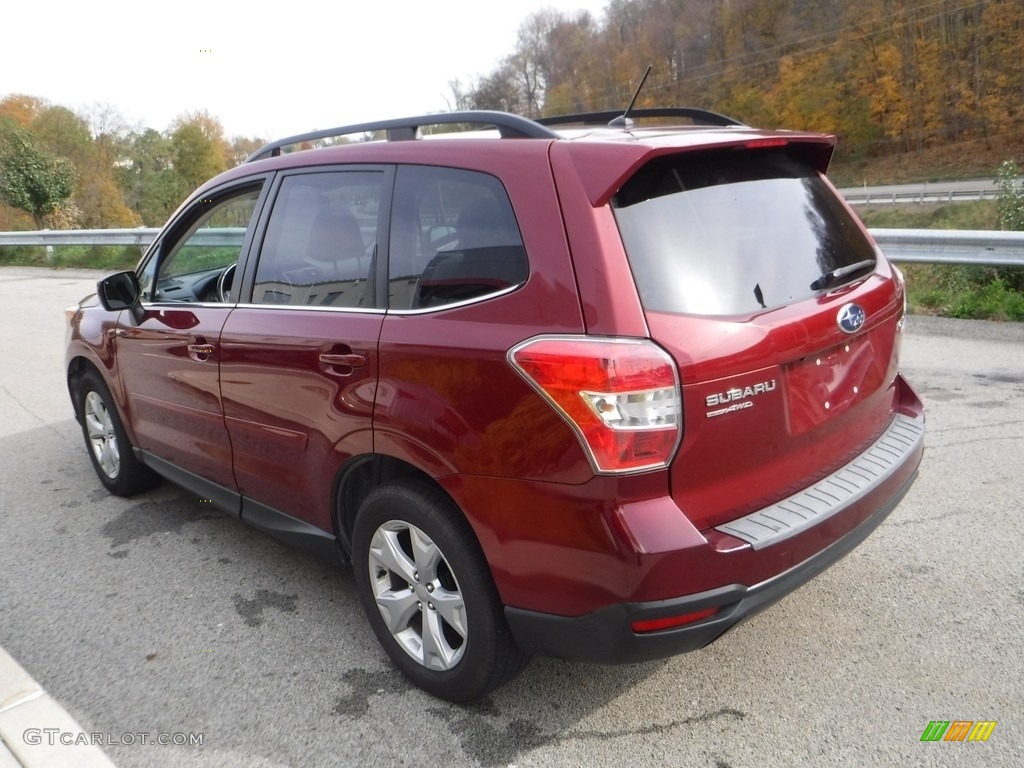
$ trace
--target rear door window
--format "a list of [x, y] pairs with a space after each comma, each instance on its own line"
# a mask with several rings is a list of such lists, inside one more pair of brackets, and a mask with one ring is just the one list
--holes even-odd
[[528, 266], [521, 236], [507, 193], [498, 179], [487, 174], [450, 168], [423, 166], [402, 166], [397, 171], [391, 219], [389, 273], [389, 305], [391, 309], [408, 310], [426, 309], [481, 298], [524, 283], [528, 275]]
[[856, 264], [862, 265], [837, 282], [853, 280], [870, 273], [876, 259], [875, 251], [856, 221], [815, 169], [780, 152], [729, 151], [679, 155], [649, 163], [627, 182], [611, 202], [643, 304], [647, 310], [712, 315], [750, 314], [813, 297], [820, 289], [813, 285], [828, 273]]

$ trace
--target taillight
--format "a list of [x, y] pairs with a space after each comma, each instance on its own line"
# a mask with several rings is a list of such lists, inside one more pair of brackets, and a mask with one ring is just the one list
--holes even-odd
[[897, 325], [897, 333], [902, 333], [904, 329], [907, 313], [908, 315], [908, 297], [905, 277], [902, 271], [894, 265], [890, 265], [899, 290], [902, 294], [902, 310]]
[[681, 431], [681, 397], [675, 363], [666, 352], [649, 340], [568, 336], [542, 336], [519, 344], [508, 352], [509, 363], [573, 426], [597, 473], [613, 473], [635, 471], [667, 466], [678, 444]]

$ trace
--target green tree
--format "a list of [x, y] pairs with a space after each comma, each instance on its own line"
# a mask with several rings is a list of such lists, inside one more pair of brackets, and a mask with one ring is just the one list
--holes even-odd
[[76, 177], [73, 164], [67, 159], [55, 156], [45, 151], [31, 132], [19, 126], [12, 120], [4, 118], [0, 120], [0, 200], [14, 208], [24, 211], [32, 216], [37, 228], [43, 228], [47, 221], [58, 216], [74, 192]]
[[93, 152], [93, 139], [87, 122], [68, 108], [60, 106], [53, 106], [42, 109], [28, 127], [50, 153], [69, 159], [77, 167], [81, 167]]
[[[997, 182], [999, 189], [997, 201], [998, 205], [998, 226], [1000, 230], [1024, 231], [1024, 188], [1019, 181], [1017, 164], [1012, 161], [1004, 161], [999, 167]], [[1001, 267], [996, 270], [996, 276], [1007, 288], [1024, 294], [1024, 270], [1012, 267]]]
[[998, 225], [1000, 230], [1024, 231], [1024, 186], [1021, 186], [1018, 177], [1018, 167], [1014, 161], [1004, 161], [999, 168], [997, 182], [999, 190], [997, 201], [998, 205]]
[[176, 120], [170, 137], [172, 148], [173, 168], [183, 184], [186, 190], [190, 191], [227, 168], [227, 144], [223, 136], [223, 129], [218, 121], [205, 113], [197, 113], [181, 116]]
[[152, 128], [129, 135], [125, 161], [119, 164], [116, 174], [117, 180], [123, 191], [126, 205], [138, 214], [146, 226], [161, 226], [189, 191], [174, 169], [174, 148], [170, 139]]

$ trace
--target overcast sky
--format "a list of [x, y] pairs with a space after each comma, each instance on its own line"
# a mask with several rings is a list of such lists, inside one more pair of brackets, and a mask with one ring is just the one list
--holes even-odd
[[205, 110], [222, 121], [226, 134], [276, 138], [319, 128], [448, 109], [449, 81], [457, 78], [465, 83], [492, 70], [514, 48], [518, 26], [530, 13], [546, 7], [569, 12], [588, 10], [598, 18], [609, 0], [525, 0], [497, 3], [480, 0], [309, 0], [291, 3], [226, 0], [86, 0], [18, 0], [4, 5], [0, 38], [0, 97], [23, 92], [83, 112], [99, 104], [110, 104], [132, 124], [164, 131], [178, 113]]

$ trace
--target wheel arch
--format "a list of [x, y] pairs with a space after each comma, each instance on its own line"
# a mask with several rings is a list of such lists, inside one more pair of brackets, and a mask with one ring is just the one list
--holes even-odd
[[[414, 465], [399, 458], [383, 454], [365, 454], [351, 459], [340, 469], [335, 478], [333, 496], [333, 523], [337, 539], [346, 556], [351, 554], [353, 529], [359, 509], [365, 499], [375, 488], [397, 479], [410, 479], [429, 485], [450, 496], [433, 477]], [[465, 513], [453, 498], [453, 503], [465, 519]]]
[[83, 356], [76, 356], [68, 362], [67, 369], [66, 384], [68, 389], [68, 393], [72, 404], [76, 420], [81, 422], [82, 418], [82, 414], [77, 393], [79, 383], [86, 370], [91, 369], [95, 370], [99, 373], [95, 366]]
[[[160, 482], [160, 476], [144, 464], [134, 450], [134, 435], [124, 417], [122, 408], [109, 381], [100, 368], [84, 357], [75, 357], [69, 360], [67, 370], [67, 383], [76, 417], [85, 438], [90, 459], [101, 483], [115, 496], [130, 497], [151, 488]], [[97, 407], [97, 420], [102, 422], [102, 431], [92, 432], [95, 423], [87, 419], [86, 413]], [[99, 402], [91, 401], [94, 394]]]
[[82, 416], [77, 389], [80, 381], [87, 371], [93, 371], [107, 387], [123, 427], [132, 445], [137, 445], [136, 436], [131, 423], [127, 416], [127, 411], [120, 385], [113, 371], [97, 364], [87, 356], [83, 354], [77, 354], [70, 358], [67, 364], [67, 384], [69, 396], [72, 404], [76, 421], [81, 422]]

